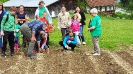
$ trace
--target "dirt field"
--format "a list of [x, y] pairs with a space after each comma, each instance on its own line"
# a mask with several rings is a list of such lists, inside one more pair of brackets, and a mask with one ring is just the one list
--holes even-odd
[[52, 50], [51, 51], [49, 55], [45, 53], [38, 53], [37, 55], [37, 59], [32, 60], [28, 59], [24, 56], [24, 54], [22, 50], [14, 51], [16, 52], [14, 56], [12, 57], [5, 58], [0, 56], [0, 74], [133, 74], [133, 48], [131, 47], [127, 47], [128, 50], [119, 52], [111, 52], [106, 50], [102, 50], [101, 52], [101, 56], [93, 56], [91, 53], [91, 47], [90, 50], [86, 48], [82, 49], [82, 50], [77, 48], [78, 51], [74, 52], [70, 51], [71, 50], [66, 51], [62, 51], [62, 49], [60, 48], [55, 48]]

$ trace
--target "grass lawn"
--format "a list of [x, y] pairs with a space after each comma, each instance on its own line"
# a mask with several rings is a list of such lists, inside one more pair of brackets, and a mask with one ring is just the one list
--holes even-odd
[[[102, 16], [101, 15], [102, 21], [102, 35], [99, 40], [100, 42], [100, 47], [105, 49], [114, 50], [119, 49], [121, 47], [133, 44], [133, 20], [119, 19], [110, 17]], [[50, 35], [50, 45], [59, 46], [58, 42], [60, 41], [62, 37], [61, 38], [61, 33], [57, 28], [57, 18], [54, 18], [53, 21], [53, 23], [55, 27], [55, 31], [51, 34]], [[86, 25], [84, 27], [84, 34], [87, 45], [85, 46], [92, 46], [92, 43], [90, 33], [88, 30], [87, 32], [88, 24], [89, 19], [93, 18], [88, 14], [86, 14]]]

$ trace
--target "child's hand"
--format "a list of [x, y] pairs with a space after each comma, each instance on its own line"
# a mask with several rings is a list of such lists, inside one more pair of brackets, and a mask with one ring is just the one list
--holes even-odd
[[68, 48], [68, 45], [66, 45], [65, 48]]
[[19, 32], [19, 29], [14, 30], [17, 32]]
[[69, 40], [66, 42], [69, 44], [72, 42]]

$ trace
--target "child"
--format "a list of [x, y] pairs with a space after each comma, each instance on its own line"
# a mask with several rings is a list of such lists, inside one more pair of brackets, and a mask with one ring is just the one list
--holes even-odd
[[80, 22], [78, 21], [78, 17], [75, 13], [74, 16], [72, 18], [72, 22], [70, 26], [70, 30], [71, 30], [75, 33], [78, 43], [78, 47], [80, 47], [81, 43], [79, 38], [80, 26]]
[[15, 29], [15, 39], [14, 50], [18, 50], [19, 44], [20, 31], [20, 25], [18, 24], [16, 24]]
[[59, 42], [60, 45], [63, 46], [63, 47], [66, 51], [70, 46], [73, 52], [75, 47], [76, 47], [77, 41], [76, 37], [72, 30], [69, 30], [68, 34], [65, 36], [64, 40]]
[[[6, 45], [7, 47], [7, 39], [9, 41], [10, 51], [10, 55], [13, 56], [14, 54], [14, 37], [15, 23], [16, 25], [15, 19], [15, 15], [17, 8], [13, 6], [11, 8], [10, 6], [10, 11], [6, 13], [8, 14], [4, 15], [4, 16], [1, 23], [1, 34], [3, 37], [3, 41], [2, 54], [0, 55], [5, 56], [6, 56], [6, 53], [5, 53], [7, 49]], [[8, 19], [6, 22], [6, 18], [8, 17]]]
[[46, 46], [47, 38], [47, 32], [46, 34], [43, 30], [40, 34], [41, 40], [41, 49], [45, 49], [47, 54], [49, 54], [49, 49], [47, 45]]

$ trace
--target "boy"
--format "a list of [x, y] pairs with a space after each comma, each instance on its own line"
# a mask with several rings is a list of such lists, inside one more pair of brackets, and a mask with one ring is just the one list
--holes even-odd
[[5, 56], [7, 55], [5, 53], [7, 49], [6, 47], [7, 43], [7, 39], [9, 41], [10, 51], [10, 55], [13, 56], [14, 54], [14, 33], [16, 21], [15, 23], [15, 16], [14, 18], [17, 8], [13, 6], [11, 8], [10, 6], [10, 11], [6, 13], [8, 14], [4, 15], [4, 16], [1, 23], [1, 34], [3, 37], [3, 41], [2, 54], [0, 55]]

